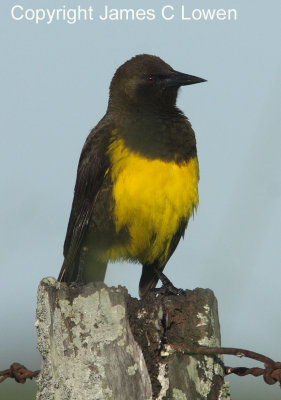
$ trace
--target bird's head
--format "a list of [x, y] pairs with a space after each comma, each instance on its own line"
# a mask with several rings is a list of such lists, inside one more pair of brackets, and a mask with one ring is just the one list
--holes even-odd
[[152, 105], [157, 106], [157, 104], [170, 106], [175, 105], [178, 90], [180, 86], [189, 85], [202, 82], [206, 80], [201, 78], [176, 71], [169, 65], [157, 56], [142, 54], [134, 57], [126, 62], [118, 68], [112, 80], [110, 87], [110, 97], [109, 104], [125, 104], [134, 106], [138, 105], [151, 107]]

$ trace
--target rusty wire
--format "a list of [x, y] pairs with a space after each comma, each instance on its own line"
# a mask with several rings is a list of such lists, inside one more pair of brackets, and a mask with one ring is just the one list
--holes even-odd
[[0, 383], [4, 381], [5, 379], [9, 378], [13, 378], [16, 382], [21, 383], [25, 383], [26, 379], [30, 379], [35, 378], [39, 375], [40, 371], [40, 370], [35, 371], [31, 371], [29, 370], [24, 366], [20, 364], [15, 362], [16, 363], [11, 364], [10, 368], [2, 371], [0, 371]]
[[[224, 354], [250, 358], [264, 363], [264, 369], [257, 367], [253, 368], [239, 367], [231, 367], [225, 366], [224, 368], [225, 376], [233, 373], [239, 376], [253, 375], [254, 377], [263, 376], [264, 380], [267, 384], [272, 385], [278, 382], [281, 387], [281, 362], [276, 362], [270, 358], [258, 353], [244, 349], [221, 347], [207, 347], [203, 346], [192, 348], [182, 345], [177, 346], [166, 345], [173, 351], [191, 355], [201, 354], [202, 355], [215, 355]], [[0, 383], [9, 378], [13, 378], [19, 383], [25, 383], [27, 378], [28, 379], [36, 378], [40, 374], [40, 370], [34, 371], [30, 371], [24, 366], [18, 363], [13, 363], [10, 368], [0, 372]]]
[[177, 352], [181, 352], [187, 354], [193, 355], [197, 354], [204, 355], [217, 355], [221, 354], [234, 355], [240, 357], [245, 357], [253, 359], [258, 361], [264, 363], [264, 369], [257, 367], [255, 368], [237, 367], [236, 368], [225, 366], [224, 369], [226, 375], [233, 373], [239, 376], [253, 375], [255, 377], [263, 375], [264, 380], [267, 384], [272, 385], [279, 381], [281, 387], [281, 362], [276, 362], [270, 358], [258, 353], [251, 351], [243, 349], [236, 348], [218, 347], [208, 347], [202, 346], [194, 348], [189, 348], [183, 345], [178, 346], [172, 346], [172, 349]]

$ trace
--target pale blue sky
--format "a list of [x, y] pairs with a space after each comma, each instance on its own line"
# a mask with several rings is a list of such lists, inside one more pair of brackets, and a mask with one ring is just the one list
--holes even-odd
[[[115, 69], [134, 54], [147, 53], [159, 55], [177, 70], [206, 78], [208, 83], [182, 88], [178, 104], [190, 119], [197, 135], [201, 179], [199, 184], [200, 204], [194, 220], [190, 222], [186, 235], [165, 270], [175, 285], [186, 288], [207, 287], [213, 289], [218, 299], [223, 345], [249, 348], [281, 361], [280, 341], [281, 323], [280, 303], [281, 171], [281, 136], [280, 132], [281, 86], [280, 20], [281, 4], [279, 0], [249, 2], [244, 0], [220, 1], [183, 1], [188, 11], [197, 8], [237, 8], [238, 21], [164, 21], [159, 18], [153, 21], [87, 21], [70, 25], [65, 22], [42, 23], [37, 25], [31, 21], [13, 21], [10, 15], [11, 6], [19, 3], [25, 8], [58, 8], [64, 4], [68, 7], [84, 7], [92, 5], [97, 15], [106, 4], [112, 7], [132, 7], [132, 2], [122, 0], [107, 2], [43, 0], [1, 3], [1, 145], [1, 223], [0, 228], [2, 261], [1, 265], [0, 308], [1, 321], [0, 340], [0, 370], [6, 368], [14, 360], [36, 369], [40, 366], [34, 325], [37, 286], [41, 278], [49, 275], [57, 277], [62, 261], [62, 248], [70, 210], [78, 160], [83, 143], [89, 131], [99, 120], [106, 110], [109, 84]], [[231, 379], [233, 399], [275, 400], [280, 397], [280, 388], [266, 386], [260, 378], [235, 378]], [[111, 285], [126, 284], [131, 294], [136, 295], [141, 268], [137, 265], [115, 264], [109, 268], [106, 282]], [[0, 387], [0, 398], [18, 400], [32, 387], [30, 382], [23, 386], [5, 382]], [[158, 10], [169, 1], [134, 1], [134, 8], [154, 8]], [[234, 366], [258, 364], [227, 357], [227, 363]]]

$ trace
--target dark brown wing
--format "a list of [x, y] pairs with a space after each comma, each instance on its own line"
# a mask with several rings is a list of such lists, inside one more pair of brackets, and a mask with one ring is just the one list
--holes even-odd
[[79, 255], [81, 244], [88, 226], [94, 206], [96, 196], [102, 184], [106, 172], [109, 166], [109, 161], [106, 152], [113, 127], [112, 124], [108, 123], [105, 116], [96, 127], [92, 130], [87, 138], [82, 150], [78, 166], [77, 175], [71, 212], [64, 244], [64, 262], [59, 275], [58, 280], [68, 282], [72, 281], [75, 274], [75, 261]]

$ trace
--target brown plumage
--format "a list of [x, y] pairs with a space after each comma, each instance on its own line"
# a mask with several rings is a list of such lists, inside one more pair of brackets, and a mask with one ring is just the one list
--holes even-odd
[[[148, 290], [156, 286], [159, 278], [157, 271], [162, 271], [184, 233], [190, 215], [186, 213], [179, 217], [173, 231], [163, 236], [158, 245], [154, 260], [150, 251], [157, 242], [158, 230], [156, 226], [150, 231], [149, 242], [141, 250], [134, 241], [132, 225], [134, 221], [128, 221], [118, 228], [118, 206], [115, 190], [119, 176], [114, 172], [120, 170], [114, 164], [117, 158], [112, 149], [117, 148], [121, 155], [118, 160], [120, 166], [124, 163], [122, 154], [135, 158], [136, 162], [147, 162], [148, 170], [153, 161], [163, 161], [165, 167], [169, 163], [180, 166], [197, 157], [195, 135], [188, 120], [176, 106], [177, 91], [180, 86], [203, 82], [203, 79], [177, 72], [158, 57], [149, 55], [138, 55], [119, 67], [111, 82], [108, 108], [104, 117], [90, 133], [82, 150], [79, 162], [72, 206], [64, 247], [64, 261], [58, 280], [67, 282], [80, 281], [84, 282], [104, 280], [107, 262], [112, 259], [126, 259], [140, 262], [144, 265], [140, 285], [140, 297], [144, 296]], [[143, 220], [139, 227], [144, 237], [147, 222]], [[157, 213], [157, 203], [154, 204], [152, 212]], [[126, 206], [130, 214], [130, 205]], [[141, 220], [139, 214], [134, 217]], [[121, 143], [125, 148], [120, 150]], [[175, 196], [181, 196], [179, 191]], [[147, 216], [147, 209], [143, 216]], [[145, 187], [139, 189], [146, 191]]]

